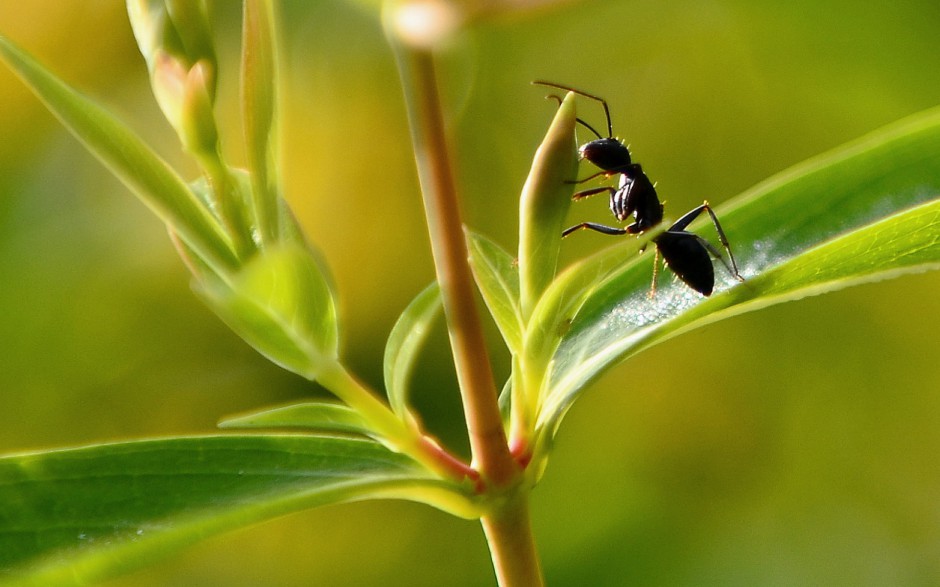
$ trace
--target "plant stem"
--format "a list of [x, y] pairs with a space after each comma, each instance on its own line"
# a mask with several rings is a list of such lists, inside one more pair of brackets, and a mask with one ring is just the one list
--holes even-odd
[[497, 401], [497, 392], [479, 320], [452, 167], [450, 162], [431, 48], [396, 43], [394, 35], [389, 35], [398, 53], [398, 61], [403, 84], [438, 282], [440, 286], [464, 409], [474, 463], [483, 479], [482, 491], [490, 493], [492, 509], [480, 519], [486, 535], [499, 585], [503, 587], [535, 587], [544, 584], [531, 532], [528, 508], [528, 494], [523, 468], [519, 467], [510, 454]]
[[544, 585], [539, 561], [532, 534], [529, 513], [528, 490], [520, 487], [512, 494], [512, 498], [485, 516], [481, 520], [490, 549], [494, 567], [500, 586], [523, 586], [532, 587]]
[[479, 476], [475, 470], [463, 463], [416, 429], [408, 426], [392, 412], [386, 404], [348, 372], [340, 362], [333, 362], [323, 368], [316, 379], [365, 418], [380, 435], [398, 451], [409, 455], [432, 471], [458, 482], [469, 480], [476, 483]]
[[517, 468], [509, 453], [497, 400], [497, 393], [476, 306], [466, 243], [459, 211], [454, 178], [448, 153], [432, 55], [429, 51], [402, 47], [400, 65], [405, 86], [415, 152], [424, 201], [437, 277], [441, 292], [467, 423], [474, 463], [487, 481], [497, 486], [505, 485], [517, 475]]

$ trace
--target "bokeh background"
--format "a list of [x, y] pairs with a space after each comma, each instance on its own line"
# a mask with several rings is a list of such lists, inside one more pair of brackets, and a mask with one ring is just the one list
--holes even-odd
[[[535, 529], [549, 585], [940, 585], [940, 275], [934, 273], [877, 283], [740, 316], [670, 341], [613, 370], [575, 406], [564, 424], [549, 471], [533, 496]], [[940, 102], [940, 5], [934, 0], [860, 3], [846, 0], [773, 2], [636, 0], [580, 2], [543, 13], [482, 24], [459, 39], [441, 58], [441, 77], [451, 119], [467, 224], [514, 248], [518, 190], [554, 108], [529, 81], [540, 77], [571, 84], [608, 97], [616, 129], [650, 173], [673, 216], [706, 199], [719, 204], [778, 170]], [[161, 225], [71, 138], [7, 70], [0, 70], [0, 452], [10, 452], [134, 437], [211, 432], [220, 416], [323, 393], [317, 387], [264, 362], [197, 301]], [[285, 168], [290, 198], [307, 232], [328, 259], [341, 293], [345, 355], [361, 377], [378, 387], [383, 343], [399, 311], [433, 276], [397, 72], [374, 12], [339, 0], [284, 2], [287, 72]], [[216, 538], [153, 567], [106, 584], [112, 587], [236, 585], [489, 585], [492, 572], [479, 526], [409, 503], [377, 502], [320, 508]], [[156, 107], [120, 1], [110, 0], [1, 1], [0, 28], [70, 82], [118, 112], [180, 169], [192, 173]], [[415, 394], [437, 434], [461, 448], [457, 396], [444, 334], [438, 331], [421, 363]], [[234, 0], [212, 3], [223, 58], [222, 87], [229, 153], [240, 161], [236, 79], [239, 11]], [[566, 262], [606, 243], [586, 235], [565, 245]], [[576, 205], [571, 219], [607, 220], [604, 201]], [[603, 114], [585, 101], [580, 114], [600, 127]], [[507, 356], [494, 352], [496, 370], [507, 373]]]

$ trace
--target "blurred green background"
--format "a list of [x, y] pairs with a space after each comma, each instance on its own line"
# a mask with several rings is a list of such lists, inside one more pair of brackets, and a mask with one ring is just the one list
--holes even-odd
[[[546, 477], [533, 495], [535, 529], [549, 585], [940, 585], [940, 275], [934, 273], [864, 286], [728, 320], [667, 342], [612, 371], [578, 403], [567, 418]], [[673, 218], [706, 198], [718, 204], [777, 171], [940, 101], [940, 5], [934, 0], [871, 3], [807, 0], [787, 2], [590, 1], [479, 26], [441, 55], [442, 83], [452, 121], [466, 223], [511, 248], [515, 245], [517, 194], [554, 108], [529, 81], [539, 77], [580, 86], [609, 99], [616, 129], [656, 182]], [[0, 68], [0, 451], [9, 452], [143, 436], [211, 432], [221, 416], [322, 392], [267, 363], [231, 334], [196, 299], [161, 225], [76, 143], [7, 70]], [[308, 233], [329, 261], [341, 295], [345, 353], [357, 374], [378, 387], [384, 340], [398, 313], [433, 276], [396, 68], [374, 14], [343, 1], [284, 2], [287, 72], [285, 169], [290, 197]], [[154, 567], [112, 582], [108, 586], [303, 585], [489, 585], [492, 574], [480, 527], [412, 503], [377, 502], [316, 509], [214, 539]], [[180, 168], [192, 173], [156, 107], [120, 1], [111, 0], [0, 1], [0, 28], [70, 82], [114, 109]], [[416, 396], [437, 434], [460, 447], [456, 393], [444, 333], [438, 333], [421, 366]], [[241, 161], [237, 117], [238, 10], [235, 2], [215, 2], [214, 9], [223, 57], [222, 87], [229, 153]], [[604, 201], [575, 205], [570, 220], [607, 220]], [[564, 244], [567, 261], [607, 243], [587, 235]], [[583, 101], [580, 115], [600, 127], [603, 113]], [[507, 357], [500, 351], [492, 357], [500, 375], [507, 373]]]

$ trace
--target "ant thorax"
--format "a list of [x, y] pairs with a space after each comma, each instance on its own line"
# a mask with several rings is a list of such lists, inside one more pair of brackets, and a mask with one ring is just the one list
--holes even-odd
[[627, 218], [634, 210], [628, 199], [633, 182], [633, 179], [624, 174], [620, 174], [617, 189], [611, 195], [609, 206], [611, 211], [619, 222], [624, 222]]

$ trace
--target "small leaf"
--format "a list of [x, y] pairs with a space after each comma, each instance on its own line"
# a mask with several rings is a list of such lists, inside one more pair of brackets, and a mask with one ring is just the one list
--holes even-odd
[[198, 283], [198, 289], [208, 304], [232, 329], [257, 350], [274, 362], [291, 371], [313, 380], [325, 366], [336, 362], [338, 351], [337, 317], [332, 291], [323, 273], [308, 249], [295, 243], [287, 243], [258, 254], [230, 279], [206, 279]]
[[410, 418], [407, 401], [409, 380], [421, 346], [429, 333], [431, 324], [442, 308], [440, 289], [436, 283], [432, 283], [413, 300], [398, 319], [389, 336], [384, 355], [384, 378], [390, 404], [393, 410], [401, 419]]
[[426, 501], [470, 516], [475, 508], [452, 485], [432, 479], [411, 460], [370, 440], [315, 436], [256, 436], [191, 437], [109, 444], [0, 458], [0, 585], [86, 585], [126, 572], [213, 535], [307, 508], [370, 498], [399, 498]]
[[466, 229], [470, 258], [470, 264], [476, 282], [486, 304], [510, 351], [515, 354], [522, 350], [522, 333], [524, 327], [520, 303], [520, 289], [518, 268], [512, 256], [492, 240]]
[[0, 56], [45, 104], [54, 115], [117, 177], [126, 185], [194, 251], [218, 272], [238, 265], [231, 238], [222, 229], [217, 221], [172, 169], [161, 159], [130, 129], [99, 106], [76, 92], [50, 73], [29, 56], [4, 38], [0, 36]]
[[[621, 265], [605, 272], [595, 283], [573, 288], [579, 300], [563, 318], [569, 325], [553, 344], [525, 347], [540, 355], [539, 362], [550, 367], [539, 419], [540, 442], [549, 442], [565, 412], [584, 387], [612, 365], [658, 342], [716, 320], [788, 300], [838, 289], [849, 285], [917, 271], [940, 268], [940, 110], [936, 108], [798, 166], [758, 186], [718, 212], [746, 280], [739, 284], [717, 264], [718, 288], [713, 296], [705, 299], [679, 282], [659, 287], [654, 300], [648, 299], [651, 255], [626, 257]], [[560, 318], [541, 311], [536, 321], [555, 326]], [[530, 323], [530, 332], [540, 327]]]
[[372, 432], [366, 421], [353, 409], [343, 404], [323, 402], [306, 402], [274, 408], [270, 408], [244, 415], [226, 418], [219, 423], [219, 427], [225, 429], [290, 428], [305, 428], [320, 432], [338, 432], [371, 436]]

